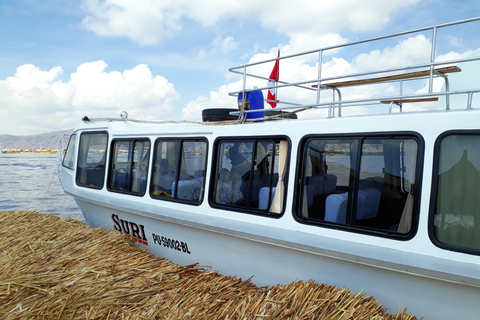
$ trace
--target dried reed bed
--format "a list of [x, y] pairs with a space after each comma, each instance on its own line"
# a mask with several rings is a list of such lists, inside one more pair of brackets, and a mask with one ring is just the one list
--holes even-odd
[[353, 294], [351, 291], [309, 281], [263, 288], [237, 278], [224, 276], [196, 265], [180, 266], [138, 248], [119, 232], [99, 228], [93, 229], [78, 221], [71, 219], [60, 219], [53, 215], [42, 215], [32, 211], [0, 212], [0, 319], [7, 319], [322, 319], [393, 319], [412, 320], [417, 318], [399, 310], [396, 315], [389, 315], [373, 297], [367, 297], [363, 294]]

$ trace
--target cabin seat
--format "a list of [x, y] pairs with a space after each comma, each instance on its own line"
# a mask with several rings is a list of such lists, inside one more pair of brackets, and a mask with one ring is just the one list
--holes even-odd
[[313, 196], [323, 195], [322, 194], [327, 195], [335, 192], [336, 188], [337, 180], [337, 176], [333, 174], [329, 174], [325, 175], [317, 175], [311, 176], [307, 178], [307, 185], [309, 185], [313, 187]]
[[[119, 190], [127, 190], [131, 185], [130, 176], [127, 172], [115, 170], [114, 177], [115, 177], [114, 184], [113, 188]], [[145, 171], [141, 171], [140, 174], [141, 174], [140, 181], [140, 190], [129, 190], [140, 193], [144, 193], [146, 189], [146, 184], [147, 172]]]
[[[199, 200], [203, 184], [203, 175], [202, 177], [190, 180], [180, 180], [178, 183], [178, 191], [177, 189], [178, 194], [176, 198], [179, 199], [194, 201]], [[172, 187], [172, 196], [175, 197], [175, 182], [173, 182]]]
[[216, 202], [220, 204], [231, 204], [232, 202], [232, 183], [231, 181], [228, 181], [224, 182], [220, 182], [219, 191], [218, 189]]
[[[378, 212], [381, 194], [381, 191], [375, 187], [381, 185], [372, 179], [364, 179], [359, 181], [359, 189], [357, 197], [357, 207], [356, 220], [362, 220], [376, 217]], [[346, 223], [346, 213], [348, 196], [348, 192], [344, 193], [338, 194], [332, 194], [327, 197], [325, 205], [325, 221], [340, 223]]]
[[325, 193], [327, 194], [334, 193], [336, 190], [337, 180], [337, 176], [333, 174], [327, 174], [326, 176], [325, 174], [326, 180], [326, 188]]
[[[272, 187], [272, 193], [269, 204], [269, 195], [270, 187], [262, 187], [259, 191], [258, 195], [259, 199], [259, 204], [258, 208], [261, 210], [266, 210], [273, 200], [274, 194], [275, 196], [276, 187]], [[312, 206], [313, 202], [313, 195], [314, 191], [312, 186], [307, 185], [306, 188], [307, 197], [307, 201], [308, 207]]]
[[[261, 176], [259, 171], [254, 171], [254, 177], [252, 185], [252, 192], [250, 193], [251, 197], [250, 201], [259, 201], [259, 193], [260, 189], [264, 186], [264, 182], [261, 180]], [[248, 190], [249, 190], [250, 182], [249, 180], [243, 180], [242, 183], [241, 191], [244, 198], [245, 199], [247, 198]]]
[[137, 192], [144, 193], [146, 191], [147, 179], [147, 172], [145, 171], [141, 171], [140, 184], [140, 190]]
[[371, 179], [374, 183], [374, 187], [380, 191], [381, 192], [383, 192], [384, 184], [384, 178], [380, 176], [376, 176], [376, 177], [369, 178], [370, 181]]
[[346, 213], [348, 196], [348, 192], [337, 194], [331, 194], [326, 198], [325, 209], [325, 216], [324, 220], [326, 221], [338, 223], [346, 223]]
[[324, 220], [324, 211], [325, 207], [326, 199], [329, 195], [335, 193], [336, 189], [337, 180], [337, 176], [333, 174], [323, 174], [321, 175], [316, 175], [308, 177], [307, 176], [306, 185], [313, 188], [313, 201], [308, 203], [308, 212], [302, 213], [310, 218]]
[[129, 176], [126, 172], [122, 171], [119, 171], [115, 170], [114, 177], [115, 177], [114, 184], [113, 188], [116, 189], [124, 190], [125, 189], [127, 185], [127, 181], [129, 180]]
[[172, 192], [172, 188], [171, 190], [172, 185], [175, 181], [175, 174], [166, 174], [164, 175], [159, 177], [158, 182], [158, 183], [156, 186], [156, 190], [160, 190], [166, 192], [167, 194], [171, 194]]
[[359, 190], [358, 195], [356, 220], [362, 220], [371, 218], [376, 217], [378, 212], [381, 194], [379, 190], [375, 188], [368, 188], [363, 190]]
[[309, 186], [314, 189], [313, 190], [313, 196], [317, 196], [323, 194], [324, 192], [324, 188], [326, 191], [326, 179], [325, 175], [314, 175], [316, 176], [311, 176], [307, 178], [307, 186]]
[[383, 190], [383, 177], [374, 177], [372, 178], [363, 179], [359, 181], [359, 190], [357, 200], [357, 209], [356, 220], [362, 220], [372, 218], [377, 216], [378, 211], [380, 202], [381, 195]]
[[205, 177], [204, 176], [204, 174], [205, 170], [199, 169], [201, 170], [196, 170], [194, 173], [194, 179], [201, 178]]
[[232, 192], [232, 183], [229, 179], [229, 170], [225, 168], [222, 168], [219, 172], [219, 179], [217, 183], [216, 202], [216, 203], [221, 204], [231, 204]]
[[160, 159], [160, 163], [155, 165], [155, 172], [153, 184], [153, 188], [150, 192], [162, 191], [169, 195], [170, 195], [172, 191], [171, 188], [172, 184], [175, 180], [175, 174], [169, 174], [169, 163], [168, 159]]
[[270, 201], [269, 203], [269, 199], [270, 187], [262, 187], [259, 191], [258, 198], [259, 196], [259, 204], [258, 208], [261, 210], [266, 210], [271, 202], [273, 200], [276, 189], [276, 187], [273, 187], [272, 190]]
[[384, 180], [383, 177], [375, 176], [377, 177], [372, 177], [365, 179], [361, 179], [359, 182], [359, 190], [364, 190], [370, 188], [375, 188], [381, 192], [383, 191]]
[[159, 170], [160, 174], [164, 175], [169, 173], [169, 163], [168, 159], [161, 159], [160, 162], [160, 166]]
[[105, 174], [105, 166], [100, 164], [94, 167], [80, 168], [78, 168], [77, 177], [82, 177], [84, 174], [86, 179], [84, 182], [85, 183], [99, 187], [103, 185], [104, 181], [103, 181]]
[[361, 179], [360, 181], [359, 179], [359, 184], [358, 188], [359, 190], [363, 190], [369, 188], [373, 188], [375, 185], [374, 181], [371, 179]]
[[271, 174], [265, 174], [261, 175], [261, 179], [263, 183], [264, 186], [270, 186], [270, 184], [271, 182], [273, 186], [276, 186], [278, 182], [279, 178], [279, 177], [278, 173], [274, 173], [273, 175]]

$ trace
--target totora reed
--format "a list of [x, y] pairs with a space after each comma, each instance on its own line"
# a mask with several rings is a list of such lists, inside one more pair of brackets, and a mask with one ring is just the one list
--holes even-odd
[[393, 319], [412, 320], [417, 318], [400, 309], [395, 315], [388, 314], [379, 302], [363, 293], [354, 293], [350, 290], [313, 282], [297, 282], [265, 288], [256, 286], [248, 280], [224, 276], [198, 265], [180, 266], [137, 247], [120, 232], [98, 228], [93, 229], [81, 222], [69, 218], [61, 219], [53, 215], [45, 215], [32, 211], [0, 212], [0, 319]]

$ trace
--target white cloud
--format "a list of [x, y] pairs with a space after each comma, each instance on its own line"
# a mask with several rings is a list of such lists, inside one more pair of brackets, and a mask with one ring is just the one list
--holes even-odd
[[229, 53], [237, 48], [239, 43], [235, 41], [233, 37], [229, 36], [223, 38], [220, 36], [218, 36], [210, 43], [211, 47], [209, 51], [203, 48], [200, 48], [196, 57], [197, 60], [201, 60], [207, 58], [216, 53], [219, 52], [223, 54]]
[[459, 48], [463, 47], [463, 40], [460, 38], [459, 38], [449, 35], [447, 37], [449, 44], [455, 47], [459, 47]]
[[67, 83], [57, 79], [62, 72], [62, 67], [55, 67], [45, 72], [34, 65], [25, 65], [18, 67], [15, 75], [0, 81], [0, 105], [6, 107], [1, 133], [22, 134], [44, 132], [56, 129], [70, 128], [79, 123], [81, 117], [87, 115], [91, 117], [117, 117], [121, 111], [126, 110], [131, 118], [144, 119], [150, 118], [165, 119], [173, 114], [173, 101], [179, 98], [179, 94], [175, 90], [173, 84], [163, 77], [152, 75], [147, 65], [139, 65], [131, 69], [122, 72], [114, 71], [109, 72], [105, 71], [107, 64], [101, 60], [80, 65]]
[[390, 15], [402, 8], [418, 3], [420, 0], [408, 0], [404, 1], [386, 0], [366, 0], [362, 1], [352, 0], [324, 1], [296, 0], [293, 8], [289, 0], [277, 1], [273, 6], [267, 5], [260, 15], [260, 20], [265, 26], [287, 34], [302, 32], [321, 33], [336, 33], [340, 31], [350, 30], [359, 31], [369, 31], [381, 29], [390, 19]]
[[84, 8], [89, 14], [82, 22], [83, 27], [96, 33], [101, 36], [125, 36], [136, 42], [147, 45], [159, 43], [163, 37], [172, 36], [181, 30], [180, 19], [183, 13], [176, 1], [170, 0], [155, 1], [155, 0], [134, 1], [116, 0], [103, 1], [97, 0], [83, 0]]
[[467, 57], [473, 53], [473, 51], [472, 50], [468, 50], [462, 53], [459, 53], [452, 51], [442, 55], [438, 55], [435, 60], [438, 62], [444, 61], [448, 61], [452, 60], [461, 59]]
[[197, 22], [204, 27], [213, 26], [223, 20], [232, 19], [242, 20], [247, 18], [258, 21], [266, 28], [288, 35], [294, 39], [299, 33], [322, 34], [334, 34], [344, 30], [365, 31], [379, 30], [390, 20], [390, 16], [402, 8], [417, 4], [420, 0], [366, 0], [362, 1], [352, 0], [325, 1], [297, 0], [294, 4], [289, 0], [278, 0], [274, 3], [263, 1], [246, 0], [242, 1], [228, 0], [167, 0], [163, 1], [149, 0], [140, 1], [112, 0], [105, 1], [95, 0], [83, 0], [84, 8], [87, 14], [82, 23], [83, 27], [102, 36], [123, 36], [141, 44], [156, 44], [161, 42], [163, 38], [172, 36], [181, 31], [183, 19], [189, 19]]
[[235, 81], [237, 82], [232, 82], [226, 85], [222, 85], [217, 91], [211, 91], [208, 97], [203, 96], [199, 96], [196, 100], [189, 102], [186, 107], [182, 111], [183, 115], [183, 119], [193, 120], [200, 121], [202, 112], [203, 109], [216, 108], [236, 108], [237, 106], [236, 98], [228, 95], [229, 92], [237, 91], [241, 90], [242, 85], [242, 81]]
[[230, 36], [223, 38], [223, 39], [219, 36], [212, 41], [212, 45], [214, 49], [215, 50], [219, 50], [223, 52], [223, 53], [227, 53], [232, 51], [236, 49], [238, 46], [238, 42], [234, 41], [234, 38]]
[[[318, 33], [314, 34], [310, 33], [301, 32], [299, 33], [290, 33], [290, 44], [292, 48], [295, 48], [295, 52], [303, 52], [336, 45], [345, 44], [349, 40], [342, 37], [336, 33]], [[335, 54], [339, 50], [328, 50], [323, 54], [328, 55]], [[311, 59], [318, 59], [318, 55]]]
[[429, 63], [431, 43], [424, 35], [419, 35], [402, 41], [393, 47], [387, 47], [382, 50], [374, 50], [369, 53], [364, 53], [357, 56], [353, 62], [357, 70], [377, 70], [387, 68], [392, 68], [402, 66], [411, 66], [422, 63]]

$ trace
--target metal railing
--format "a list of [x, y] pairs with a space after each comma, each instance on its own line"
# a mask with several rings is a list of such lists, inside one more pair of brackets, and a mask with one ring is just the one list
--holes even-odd
[[[318, 54], [317, 69], [318, 77], [294, 82], [278, 81], [273, 88], [281, 94], [275, 98], [278, 106], [275, 110], [323, 109], [328, 108], [328, 117], [334, 117], [337, 109], [337, 116], [342, 116], [342, 108], [360, 106], [382, 105], [381, 101], [390, 100], [401, 100], [407, 103], [409, 98], [418, 100], [436, 97], [445, 97], [445, 110], [450, 110], [450, 96], [466, 95], [466, 109], [472, 109], [472, 103], [474, 96], [480, 92], [480, 76], [471, 80], [473, 87], [451, 91], [447, 74], [440, 74], [435, 70], [441, 67], [455, 65], [462, 63], [477, 61], [480, 66], [480, 56], [468, 57], [436, 61], [436, 52], [438, 45], [438, 33], [439, 29], [468, 24], [474, 24], [480, 21], [480, 17], [476, 18], [427, 27], [349, 43], [327, 47], [272, 59], [247, 64], [228, 69], [230, 72], [241, 75], [243, 79], [243, 87], [241, 91], [232, 92], [228, 95], [238, 96], [241, 92], [244, 100], [247, 92], [272, 89], [266, 85], [269, 78], [251, 70], [262, 66], [272, 65], [275, 61], [280, 60], [280, 68], [287, 60], [314, 54]], [[354, 73], [323, 77], [324, 69], [323, 65], [325, 52], [333, 50], [339, 51], [351, 48], [355, 46], [374, 43], [381, 40], [386, 40], [401, 36], [406, 36], [423, 33], [431, 31], [430, 46], [430, 57], [425, 59], [429, 62]], [[427, 76], [409, 78], [401, 80], [380, 81], [387, 84], [399, 83], [399, 93], [365, 98], [346, 98], [342, 93], [342, 89], [333, 85], [341, 80], [380, 79], [374, 77], [387, 77], [393, 73], [405, 73], [420, 70], [429, 71]], [[403, 83], [411, 80], [428, 80], [428, 91], [411, 94], [403, 94]], [[287, 88], [291, 88], [295, 90], [304, 90], [317, 93], [312, 101], [297, 101], [289, 100], [289, 94], [281, 91]], [[444, 79], [444, 91], [434, 91], [434, 80], [438, 75]], [[251, 112], [258, 112], [258, 110], [241, 110], [235, 114], [241, 115], [239, 120], [244, 119], [245, 115]], [[257, 80], [255, 88], [247, 87], [247, 82], [252, 79]], [[332, 91], [332, 97], [327, 99], [322, 92]], [[265, 86], [258, 86], [258, 80], [265, 80]], [[348, 87], [360, 86], [351, 80], [352, 84]], [[392, 113], [392, 102], [387, 110]], [[373, 82], [369, 84], [375, 84], [381, 82]], [[476, 30], [480, 29], [478, 24]]]

